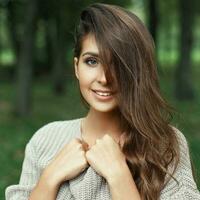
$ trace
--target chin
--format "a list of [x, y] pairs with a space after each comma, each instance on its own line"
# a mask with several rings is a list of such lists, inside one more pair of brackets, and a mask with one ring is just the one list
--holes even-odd
[[92, 108], [93, 109], [98, 112], [106, 113], [115, 111], [116, 110], [116, 106], [110, 107], [103, 105], [105, 106], [91, 106]]

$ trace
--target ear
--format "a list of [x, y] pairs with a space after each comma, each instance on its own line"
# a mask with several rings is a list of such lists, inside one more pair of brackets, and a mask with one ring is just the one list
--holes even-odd
[[78, 79], [79, 79], [78, 68], [78, 58], [76, 57], [74, 57], [74, 64], [75, 74], [77, 78]]

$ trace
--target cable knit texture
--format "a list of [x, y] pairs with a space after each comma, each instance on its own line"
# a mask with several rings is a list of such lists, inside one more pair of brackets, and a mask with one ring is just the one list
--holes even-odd
[[[23, 163], [22, 172], [20, 178], [19, 184], [10, 186], [6, 188], [6, 200], [28, 200], [31, 192], [38, 181], [43, 170], [64, 145], [74, 138], [81, 138], [81, 122], [82, 118], [78, 119], [52, 122], [46, 125], [37, 131], [30, 140], [26, 146], [25, 153], [25, 157]], [[59, 189], [56, 200], [110, 200], [112, 199], [108, 184], [105, 179], [101, 176], [91, 167], [89, 167], [75, 178], [69, 181], [64, 182]], [[172, 178], [161, 193], [160, 200], [200, 200], [200, 194], [194, 181], [192, 174], [190, 159], [187, 141], [182, 133], [176, 129], [176, 131], [180, 145], [180, 153], [181, 157], [179, 165], [175, 173], [175, 177], [179, 182], [179, 186]]]

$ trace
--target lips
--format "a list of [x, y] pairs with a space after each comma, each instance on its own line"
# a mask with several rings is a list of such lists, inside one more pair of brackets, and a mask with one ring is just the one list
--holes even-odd
[[101, 96], [111, 96], [111, 93], [99, 92], [94, 92], [97, 94]]
[[109, 93], [113, 94], [115, 92], [108, 90], [93, 90], [91, 91], [104, 93]]
[[97, 95], [98, 99], [99, 97], [103, 99], [103, 100], [107, 100], [111, 98], [112, 98], [113, 94], [113, 92], [108, 90], [91, 90]]

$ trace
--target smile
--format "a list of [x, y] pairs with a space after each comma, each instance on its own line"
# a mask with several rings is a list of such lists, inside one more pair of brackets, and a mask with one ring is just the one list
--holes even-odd
[[107, 101], [113, 99], [113, 92], [106, 91], [92, 90], [95, 95], [96, 98], [101, 101]]
[[113, 95], [109, 92], [100, 92], [94, 91], [95, 93], [101, 96], [110, 96]]

